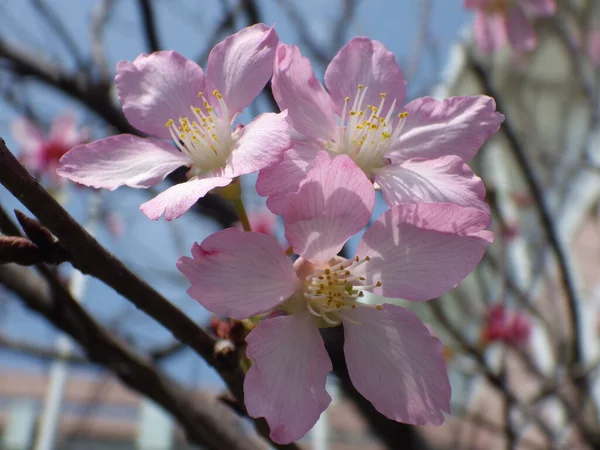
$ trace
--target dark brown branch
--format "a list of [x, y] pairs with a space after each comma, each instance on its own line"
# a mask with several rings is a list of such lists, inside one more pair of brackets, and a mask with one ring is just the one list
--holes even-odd
[[157, 29], [152, 2], [151, 0], [139, 0], [138, 2], [140, 7], [143, 25], [146, 38], [147, 48], [150, 53], [160, 50], [162, 47], [159, 42]]
[[187, 391], [161, 373], [150, 363], [136, 354], [123, 342], [116, 339], [113, 333], [105, 329], [92, 318], [65, 290], [61, 293], [54, 291], [52, 297], [50, 288], [43, 280], [28, 269], [11, 264], [0, 265], [0, 282], [19, 296], [25, 305], [45, 317], [58, 328], [72, 336], [82, 347], [91, 361], [103, 365], [115, 373], [125, 384], [156, 402], [173, 415], [184, 428], [190, 440], [197, 444], [217, 450], [228, 448], [243, 450], [256, 450], [262, 447], [237, 430], [240, 428], [234, 425], [236, 419], [232, 414], [225, 420], [227, 412], [225, 407], [217, 409], [216, 405], [191, 396]]

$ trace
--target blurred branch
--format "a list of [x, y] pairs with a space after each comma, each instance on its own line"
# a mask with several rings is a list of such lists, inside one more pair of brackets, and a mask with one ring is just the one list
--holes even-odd
[[[311, 29], [310, 24], [306, 22], [296, 7], [294, 1], [290, 0], [276, 0], [282, 10], [287, 14], [288, 20], [292, 23], [301, 43], [310, 54], [312, 60], [313, 60], [324, 67], [326, 67], [331, 58], [330, 56], [315, 39], [313, 39], [314, 34]], [[354, 0], [349, 0], [347, 3], [353, 4]]]
[[162, 47], [159, 42], [156, 22], [153, 9], [152, 0], [138, 0], [141, 11], [142, 21], [144, 28], [146, 39], [147, 48], [149, 53], [159, 51]]
[[76, 42], [52, 9], [48, 7], [44, 1], [40, 0], [31, 0], [32, 5], [37, 9], [39, 16], [43, 18], [63, 43], [68, 52], [71, 54], [77, 65], [81, 68], [85, 66], [85, 61], [83, 58]]
[[60, 292], [50, 290], [48, 285], [43, 280], [28, 269], [11, 264], [0, 265], [0, 282], [19, 296], [26, 306], [45, 317], [58, 328], [72, 336], [82, 347], [91, 361], [101, 364], [115, 373], [125, 384], [153, 400], [175, 416], [185, 429], [187, 435], [194, 443], [218, 450], [225, 448], [251, 450], [261, 449], [259, 445], [240, 432], [239, 428], [224, 420], [225, 408], [220, 411], [215, 411], [215, 406], [195, 397], [158, 371], [153, 365], [133, 352], [125, 343], [116, 339], [113, 332], [106, 330], [91, 317], [70, 295], [65, 288]]
[[[556, 257], [558, 265], [560, 279], [566, 295], [569, 318], [572, 334], [571, 346], [568, 357], [568, 364], [571, 367], [583, 361], [583, 346], [579, 332], [581, 325], [578, 310], [578, 300], [573, 276], [567, 262], [567, 255], [560, 241], [559, 234], [546, 201], [541, 184], [538, 180], [533, 166], [528, 159], [515, 130], [512, 125], [509, 117], [507, 117], [501, 129], [508, 142], [515, 159], [524, 175], [524, 180], [531, 194], [542, 225], [543, 230]], [[486, 70], [472, 55], [468, 54], [467, 60], [470, 67], [483, 88], [483, 92], [495, 99], [498, 111], [507, 112], [503, 102], [502, 97], [493, 86]]]
[[356, 13], [358, 8], [359, 0], [343, 0], [342, 12], [339, 17], [333, 29], [331, 40], [330, 52], [333, 56], [345, 43], [345, 34]]
[[92, 12], [90, 25], [91, 47], [91, 55], [95, 65], [98, 70], [100, 78], [103, 82], [109, 82], [110, 73], [103, 43], [103, 34], [116, 0], [99, 0]]
[[87, 365], [91, 362], [89, 360], [81, 356], [73, 354], [61, 354], [54, 349], [48, 348], [33, 344], [16, 340], [0, 335], [0, 349], [10, 351], [15, 353], [22, 354], [43, 360], [64, 360], [76, 364]]

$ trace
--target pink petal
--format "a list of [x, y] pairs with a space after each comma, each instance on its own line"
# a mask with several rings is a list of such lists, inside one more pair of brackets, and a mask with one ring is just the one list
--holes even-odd
[[49, 135], [49, 140], [63, 144], [66, 148], [70, 148], [81, 143], [80, 137], [78, 132], [76, 119], [74, 115], [68, 113], [58, 117], [53, 121]]
[[539, 17], [548, 17], [553, 15], [556, 11], [556, 0], [520, 0], [520, 3], [531, 15]]
[[242, 231], [236, 228], [230, 228], [213, 234], [205, 239], [201, 245], [195, 244], [192, 249], [192, 258], [182, 257], [178, 260], [177, 267], [192, 284], [187, 293], [208, 310], [216, 314], [241, 319], [266, 312], [290, 297], [298, 287], [299, 281], [295, 274], [291, 260], [287, 257], [275, 238], [259, 233]]
[[332, 400], [325, 389], [326, 376], [333, 369], [321, 337], [312, 317], [307, 313], [296, 315], [266, 319], [246, 337], [247, 347], [246, 354], [253, 362], [244, 380], [245, 403], [250, 417], [264, 417], [269, 424], [271, 440], [279, 444], [286, 444], [302, 438], [312, 427]]
[[530, 51], [536, 48], [537, 42], [535, 32], [524, 12], [520, 6], [515, 5], [515, 6], [509, 8], [507, 14], [507, 28], [508, 38], [512, 47], [516, 49]]
[[278, 42], [278, 37], [273, 27], [270, 28], [263, 24], [257, 24], [246, 28], [228, 37], [216, 45], [210, 53], [207, 66], [207, 82], [211, 90], [216, 89], [220, 91], [231, 115], [236, 114], [246, 108], [263, 89], [272, 74], [275, 52]]
[[255, 172], [274, 165], [282, 160], [284, 152], [292, 146], [289, 130], [289, 125], [286, 119], [288, 112], [276, 113], [262, 113], [243, 129], [243, 133], [237, 145], [228, 158], [223, 175], [233, 178], [242, 175]]
[[193, 178], [186, 182], [177, 184], [169, 188], [152, 199], [142, 204], [139, 209], [151, 220], [157, 220], [164, 214], [167, 221], [180, 217], [186, 212], [195, 204], [197, 200], [205, 195], [214, 188], [226, 186], [231, 183], [232, 179], [228, 177], [224, 177], [217, 175], [206, 174], [203, 178]]
[[305, 178], [310, 166], [318, 153], [322, 149], [315, 143], [301, 143], [295, 142], [294, 147], [284, 153], [282, 161], [278, 164], [260, 171], [256, 185], [257, 194], [267, 198], [267, 206], [274, 214], [283, 215], [287, 202], [288, 195], [298, 191], [301, 181]]
[[28, 153], [38, 153], [43, 145], [45, 140], [42, 132], [38, 126], [27, 118], [22, 117], [15, 120], [11, 123], [11, 128], [12, 136], [23, 152]]
[[502, 47], [507, 38], [506, 21], [504, 14], [488, 14], [480, 10], [476, 12], [475, 23], [475, 40], [478, 46], [483, 52], [490, 53]]
[[203, 71], [197, 64], [174, 51], [159, 51], [149, 55], [143, 54], [137, 57], [134, 62], [126, 61], [120, 61], [117, 65], [117, 72], [115, 78], [115, 83], [124, 114], [131, 125], [143, 132], [165, 139], [171, 139], [171, 134], [165, 125], [170, 118], [177, 122], [180, 117], [189, 117], [191, 113], [190, 106], [202, 106], [197, 94], [205, 89], [205, 80]]
[[413, 159], [397, 164], [391, 164], [377, 170], [375, 180], [382, 190], [385, 199], [389, 206], [407, 203], [454, 203], [458, 205], [488, 210], [485, 200], [485, 188], [481, 179], [473, 173], [469, 166], [459, 157], [451, 155], [433, 159]]
[[284, 215], [285, 235], [295, 253], [317, 265], [327, 261], [337, 254], [347, 240], [366, 226], [371, 216], [375, 201], [374, 188], [361, 169], [360, 170], [348, 155], [340, 155], [332, 158], [326, 151], [319, 153], [298, 192], [289, 196], [287, 200], [287, 207]]
[[[358, 246], [356, 254], [361, 259], [368, 256], [372, 259], [362, 265], [364, 275], [371, 284], [381, 280], [382, 286], [372, 289], [373, 293], [393, 298], [402, 298], [413, 301], [425, 301], [441, 295], [458, 285], [466, 276], [472, 272], [483, 256], [487, 247], [493, 240], [493, 233], [487, 230], [491, 221], [490, 214], [481, 210], [449, 204], [432, 203], [394, 206], [383, 214], [366, 232]], [[353, 273], [359, 273], [357, 267]]]
[[343, 314], [351, 320], [344, 320], [344, 351], [349, 374], [355, 388], [374, 405], [377, 410], [388, 418], [401, 422], [417, 425], [439, 425], [443, 423], [444, 417], [441, 411], [450, 412], [451, 389], [446, 368], [442, 343], [430, 333], [413, 311], [385, 303], [380, 310], [360, 306]]
[[382, 43], [365, 37], [355, 37], [348, 42], [337, 54], [330, 63], [325, 74], [325, 82], [337, 113], [341, 114], [345, 98], [355, 99], [358, 85], [363, 85], [368, 88], [363, 105], [379, 105], [381, 101], [380, 93], [387, 93], [386, 104], [391, 105], [392, 101], [396, 99], [396, 108], [400, 108], [405, 99], [406, 91], [406, 81], [393, 53], [386, 49]]
[[316, 78], [309, 60], [301, 55], [300, 51], [295, 45], [289, 46], [280, 43], [278, 47], [272, 83], [273, 94], [281, 110], [287, 109], [289, 113], [289, 120], [293, 128], [304, 136], [313, 139], [329, 139], [335, 131], [335, 115], [330, 97]]
[[56, 172], [60, 175], [78, 183], [97, 188], [102, 188], [113, 190], [120, 186], [125, 185], [135, 188], [146, 188], [157, 184], [161, 181], [171, 172], [181, 166], [191, 164], [189, 158], [168, 143], [148, 138], [142, 138], [131, 135], [123, 134], [106, 138], [87, 144], [80, 145], [67, 152], [60, 160], [60, 165]]
[[441, 101], [428, 97], [419, 98], [406, 105], [405, 110], [409, 115], [404, 121], [401, 135], [390, 151], [386, 156], [402, 159], [407, 159], [416, 157], [433, 158], [448, 155], [456, 155], [467, 161], [472, 158], [490, 136], [496, 133], [504, 119], [504, 115], [496, 112], [496, 104], [493, 98], [481, 95], [452, 97]]

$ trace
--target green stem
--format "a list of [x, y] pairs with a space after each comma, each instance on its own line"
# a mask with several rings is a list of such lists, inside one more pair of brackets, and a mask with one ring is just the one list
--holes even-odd
[[243, 227], [244, 231], [252, 231], [251, 227], [241, 196], [236, 197], [232, 201], [238, 215], [239, 220]]

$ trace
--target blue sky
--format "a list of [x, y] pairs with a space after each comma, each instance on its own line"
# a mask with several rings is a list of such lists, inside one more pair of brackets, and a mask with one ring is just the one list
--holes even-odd
[[[104, 201], [120, 215], [125, 225], [125, 237], [117, 240], [101, 229], [99, 240], [192, 317], [202, 323], [208, 315], [184, 293], [187, 285], [174, 268], [177, 257], [188, 251], [194, 241], [200, 241], [218, 228], [209, 221], [186, 216], [169, 224], [164, 221], [151, 222], [138, 211], [138, 205], [149, 197], [147, 193], [122, 188], [114, 192], [101, 194]], [[419, 25], [419, 0], [363, 0], [346, 36], [365, 35], [381, 41], [395, 53], [401, 66], [405, 66], [411, 55]], [[199, 2], [195, 0], [158, 0], [156, 13], [161, 41], [165, 49], [174, 49], [190, 58], [196, 58], [206, 50], [206, 42], [220, 18], [220, 2]], [[144, 349], [169, 340], [170, 334], [98, 281], [90, 280], [85, 298], [86, 307], [108, 325], [122, 330]], [[444, 67], [449, 47], [456, 37], [459, 28], [471, 21], [471, 16], [462, 10], [462, 1], [433, 0], [430, 28], [438, 48], [438, 58], [424, 56], [420, 69], [409, 85], [409, 95], [423, 95], [424, 88], [439, 80], [438, 69]], [[29, 1], [0, 0], [0, 27], [4, 37], [11, 37], [27, 46], [42, 50], [44, 56], [74, 68], [74, 61], [29, 7]], [[146, 49], [138, 13], [137, 0], [122, 0], [117, 3], [106, 32], [106, 52], [111, 70], [120, 59], [133, 59]], [[0, 301], [9, 304], [8, 312], [0, 312], [0, 325], [2, 333], [51, 346], [55, 333], [45, 322], [20, 307], [0, 290]], [[88, 26], [96, 0], [58, 0], [46, 3], [58, 6], [54, 10], [73, 35], [83, 55], [87, 55], [90, 39]], [[48, 120], [67, 109], [75, 111], [82, 122], [98, 124], [97, 120], [75, 103], [50, 89], [27, 85], [33, 108], [43, 119]], [[339, 1], [309, 0], [293, 1], [306, 20], [308, 34], [326, 43], [330, 37], [329, 26], [336, 18]], [[186, 383], [215, 383], [217, 378], [190, 351], [167, 363], [166, 368], [173, 376]], [[303, 47], [286, 17], [277, 6], [277, 0], [260, 0], [267, 24], [274, 23], [282, 41]], [[12, 148], [16, 149], [10, 133], [10, 122], [16, 117], [13, 111], [0, 102], [0, 134]], [[84, 221], [87, 201], [85, 195], [74, 194], [67, 206], [74, 216]], [[0, 351], [0, 367], [43, 367]], [[23, 208], [1, 187], [0, 198], [5, 208]], [[95, 138], [103, 137], [106, 132], [103, 128], [95, 127]], [[249, 195], [250, 203], [257, 203], [261, 201]], [[265, 107], [264, 101], [258, 101], [258, 110]], [[324, 67], [316, 67], [317, 74], [322, 74]]]

